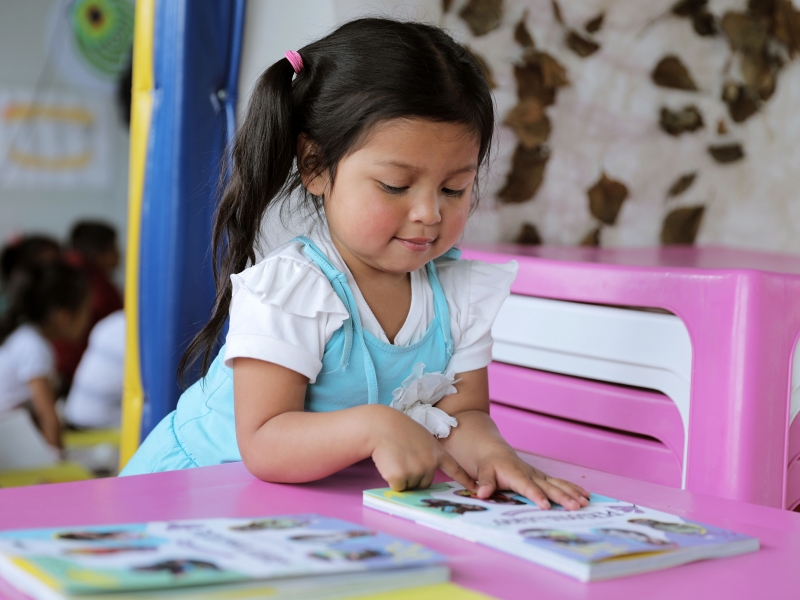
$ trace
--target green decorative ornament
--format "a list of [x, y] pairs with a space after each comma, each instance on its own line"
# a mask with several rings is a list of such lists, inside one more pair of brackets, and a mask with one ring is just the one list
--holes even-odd
[[134, 5], [128, 0], [76, 0], [70, 9], [70, 24], [76, 45], [81, 55], [98, 73], [110, 78], [116, 78], [126, 66], [129, 59], [134, 29]]

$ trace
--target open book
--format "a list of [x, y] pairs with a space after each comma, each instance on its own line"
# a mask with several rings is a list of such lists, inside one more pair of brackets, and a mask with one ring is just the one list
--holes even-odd
[[196, 598], [268, 597], [272, 600], [286, 599], [340, 598], [439, 583], [450, 579], [443, 557], [421, 546], [344, 521], [311, 514], [234, 519], [203, 519], [116, 525], [23, 530], [0, 532], [0, 576], [35, 599], [89, 598], [97, 600], [108, 598]]
[[583, 581], [611, 578], [660, 569], [702, 559], [728, 556], [757, 550], [760, 545], [757, 539], [726, 530], [685, 520], [670, 514], [593, 494], [587, 507], [577, 511], [568, 511], [555, 504], [551, 510], [542, 510], [526, 498], [511, 492], [497, 492], [487, 500], [480, 500], [456, 482], [437, 484], [420, 491], [398, 492], [385, 488], [364, 491], [363, 501], [366, 506], [411, 520], [452, 535], [488, 546], [561, 572]]

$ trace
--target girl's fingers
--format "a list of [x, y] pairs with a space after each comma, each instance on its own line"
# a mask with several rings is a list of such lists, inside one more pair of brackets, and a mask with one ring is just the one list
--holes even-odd
[[419, 484], [422, 478], [422, 475], [409, 475], [406, 482], [406, 488], [404, 489], [410, 490], [417, 489], [421, 486]]
[[511, 478], [509, 487], [514, 491], [524, 496], [535, 503], [541, 510], [549, 510], [551, 506], [543, 490], [530, 478], [523, 476]]
[[579, 501], [560, 488], [547, 481], [539, 480], [537, 483], [544, 493], [553, 501], [570, 510], [576, 510], [581, 508], [581, 505]]
[[575, 500], [582, 506], [588, 506], [588, 501], [589, 493], [578, 486], [564, 480], [553, 478], [547, 478], [546, 481], [563, 491]]
[[477, 495], [480, 499], [484, 499], [488, 498], [496, 491], [497, 487], [496, 475], [493, 468], [479, 467], [477, 483]]
[[443, 450], [438, 466], [443, 472], [454, 480], [462, 485], [471, 492], [476, 492], [476, 483], [449, 453]]
[[418, 489], [426, 489], [430, 487], [433, 481], [435, 474], [435, 470], [427, 473], [423, 476], [418, 484]]

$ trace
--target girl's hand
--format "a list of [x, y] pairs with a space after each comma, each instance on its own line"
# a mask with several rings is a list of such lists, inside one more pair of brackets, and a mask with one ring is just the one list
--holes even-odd
[[471, 491], [476, 491], [475, 482], [442, 445], [423, 427], [405, 415], [393, 408], [376, 405], [376, 418], [372, 428], [373, 434], [373, 445], [372, 458], [379, 472], [393, 490], [397, 491], [428, 488], [433, 481], [437, 469], [441, 469], [447, 475]]
[[579, 486], [561, 479], [550, 477], [522, 460], [510, 447], [499, 446], [495, 451], [485, 454], [479, 459], [477, 469], [478, 498], [486, 499], [497, 489], [514, 491], [530, 499], [540, 508], [545, 510], [551, 508], [550, 499], [569, 510], [577, 510], [588, 505], [589, 492]]

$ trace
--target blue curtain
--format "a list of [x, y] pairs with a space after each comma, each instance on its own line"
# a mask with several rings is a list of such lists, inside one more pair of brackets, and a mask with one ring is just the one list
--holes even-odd
[[227, 143], [233, 137], [238, 75], [246, 0], [158, 0], [156, 7], [154, 43], [154, 99], [146, 169], [142, 212], [140, 270], [140, 344], [144, 405], [141, 427], [142, 441], [162, 418], [174, 409], [181, 391], [176, 378], [177, 365], [186, 346], [209, 317], [214, 295], [210, 248], [210, 240], [220, 163]]

